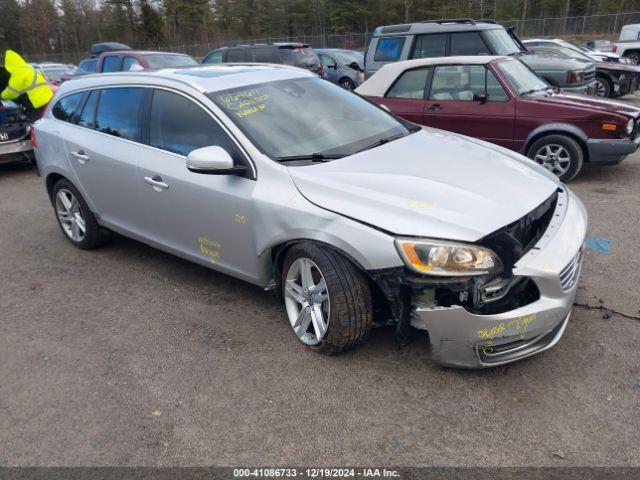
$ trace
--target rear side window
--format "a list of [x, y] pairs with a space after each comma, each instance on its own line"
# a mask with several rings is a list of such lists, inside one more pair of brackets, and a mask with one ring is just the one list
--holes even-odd
[[405, 39], [404, 37], [387, 37], [383, 38], [379, 38], [374, 56], [374, 62], [393, 62], [399, 59], [404, 45]]
[[140, 113], [143, 107], [143, 103], [145, 90], [141, 88], [112, 88], [102, 90], [100, 97], [96, 116], [95, 129], [101, 132], [121, 138], [139, 142], [141, 138], [140, 117]]
[[279, 48], [279, 55], [281, 60], [276, 63], [283, 63], [287, 65], [295, 66], [305, 68], [319, 66], [319, 59], [315, 51], [309, 47], [303, 47], [299, 48]]
[[246, 51], [242, 49], [232, 49], [227, 52], [226, 62], [233, 63], [238, 63], [245, 62], [246, 60], [246, 54], [245, 56]]
[[423, 99], [428, 72], [428, 68], [420, 68], [418, 69], [410, 70], [403, 73], [390, 89], [386, 95], [386, 97], [396, 98]]
[[155, 90], [150, 115], [149, 144], [154, 147], [174, 153], [186, 156], [192, 151], [199, 148], [216, 145], [225, 149], [238, 162], [241, 157], [236, 147], [226, 133], [206, 111], [194, 102], [178, 94], [161, 90]]
[[84, 96], [84, 92], [81, 92], [63, 97], [53, 106], [52, 113], [55, 118], [67, 122], [72, 122], [80, 106], [80, 102]]
[[96, 58], [91, 60], [88, 60], [81, 62], [78, 68], [79, 71], [84, 72], [93, 73], [91, 72], [96, 72], [97, 62]]
[[254, 48], [249, 51], [249, 61], [257, 63], [280, 63], [279, 57], [278, 57], [276, 49], [272, 48]]
[[102, 72], [112, 72], [120, 70], [120, 57], [116, 56], [106, 56], [103, 60], [103, 65]]
[[429, 58], [446, 56], [446, 52], [447, 34], [434, 34], [432, 35], [419, 35], [416, 40], [412, 55], [412, 58]]
[[215, 51], [210, 54], [203, 60], [203, 64], [215, 64], [222, 63], [223, 51]]
[[90, 94], [85, 104], [81, 114], [79, 116], [77, 122], [78, 125], [89, 128], [94, 128], [94, 122], [96, 102], [98, 94], [94, 89]]
[[469, 32], [465, 33], [457, 33], [451, 34], [451, 56], [462, 55], [489, 55], [490, 53], [483, 40], [478, 32]]

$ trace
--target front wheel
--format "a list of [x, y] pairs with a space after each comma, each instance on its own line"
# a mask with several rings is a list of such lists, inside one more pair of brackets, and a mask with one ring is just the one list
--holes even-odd
[[350, 261], [332, 249], [320, 247], [310, 242], [304, 242], [291, 247], [284, 260], [281, 281], [287, 317], [295, 334], [299, 340], [310, 348], [324, 354], [335, 354], [354, 348], [365, 342], [371, 329], [373, 311], [370, 287], [363, 273]]
[[596, 88], [595, 95], [599, 97], [606, 98], [613, 97], [612, 93], [613, 89], [611, 84], [609, 80], [600, 77], [596, 79]]
[[564, 135], [547, 135], [534, 142], [528, 150], [527, 156], [541, 165], [558, 177], [562, 182], [568, 182], [577, 176], [582, 168], [584, 159], [582, 150], [579, 144], [573, 139]]
[[352, 91], [355, 89], [355, 85], [353, 81], [348, 78], [344, 78], [339, 81], [340, 86], [347, 90]]

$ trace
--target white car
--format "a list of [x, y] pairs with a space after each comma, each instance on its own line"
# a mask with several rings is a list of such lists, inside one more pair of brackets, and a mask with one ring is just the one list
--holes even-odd
[[487, 143], [405, 122], [358, 96], [307, 72], [279, 66], [217, 65], [156, 71], [85, 76], [64, 84], [35, 128], [34, 141], [38, 163], [62, 233], [76, 248], [94, 248], [105, 242], [108, 229], [281, 294], [292, 333], [305, 345], [324, 354], [337, 353], [362, 345], [373, 325], [395, 325], [401, 338], [412, 327], [428, 331], [434, 360], [447, 365], [482, 368], [508, 363], [549, 349], [558, 342], [567, 325], [577, 287], [587, 223], [586, 211], [579, 199], [546, 170], [522, 156]]
[[550, 39], [546, 38], [544, 39], [528, 39], [523, 41], [524, 46], [541, 47], [551, 47], [556, 46], [565, 47], [576, 51], [588, 57], [595, 62], [613, 62], [617, 63], [621, 61], [621, 57], [617, 53], [593, 50], [575, 44], [562, 39]]

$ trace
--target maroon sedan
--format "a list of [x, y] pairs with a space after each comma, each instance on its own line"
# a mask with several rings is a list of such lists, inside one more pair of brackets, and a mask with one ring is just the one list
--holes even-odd
[[636, 151], [640, 143], [640, 108], [624, 103], [555, 91], [520, 61], [509, 57], [467, 57], [428, 58], [387, 64], [355, 91], [409, 121], [475, 137], [522, 153], [546, 167], [566, 183], [578, 174], [584, 162], [605, 165], [617, 164], [630, 154]]

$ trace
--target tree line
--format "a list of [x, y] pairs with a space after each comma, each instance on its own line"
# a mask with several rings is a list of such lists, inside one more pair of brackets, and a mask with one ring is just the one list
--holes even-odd
[[119, 41], [137, 48], [167, 48], [180, 45], [220, 43], [246, 39], [322, 35], [334, 33], [368, 32], [380, 25], [408, 22], [429, 19], [466, 17], [508, 20], [525, 20], [531, 18], [595, 15], [640, 10], [640, 0], [0, 0], [0, 50], [12, 48], [24, 53], [41, 55], [72, 52], [87, 53], [90, 44], [100, 41]]

